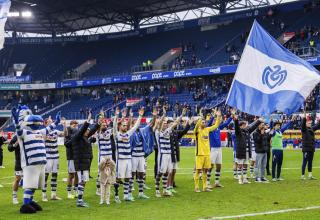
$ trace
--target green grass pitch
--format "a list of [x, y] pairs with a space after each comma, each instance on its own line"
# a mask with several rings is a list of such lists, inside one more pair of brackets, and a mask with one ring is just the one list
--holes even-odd
[[[220, 182], [226, 187], [212, 190], [213, 192], [205, 192], [197, 194], [193, 192], [192, 169], [194, 165], [194, 148], [183, 148], [181, 154], [181, 160], [176, 178], [178, 194], [170, 198], [156, 198], [153, 179], [153, 154], [149, 158], [148, 163], [147, 184], [153, 188], [144, 192], [152, 198], [148, 200], [140, 200], [130, 203], [115, 204], [112, 198], [110, 207], [99, 205], [99, 198], [95, 193], [95, 179], [91, 179], [85, 189], [84, 199], [89, 203], [90, 208], [79, 208], [75, 207], [76, 200], [67, 200], [66, 195], [66, 184], [61, 180], [67, 176], [67, 166], [64, 147], [60, 147], [60, 171], [58, 187], [58, 195], [64, 200], [60, 201], [49, 201], [45, 203], [41, 201], [41, 191], [36, 192], [35, 198], [45, 210], [34, 215], [19, 215], [19, 205], [12, 205], [11, 192], [11, 184], [13, 177], [14, 154], [7, 151], [4, 145], [4, 163], [5, 169], [0, 169], [0, 184], [5, 185], [0, 190], [0, 219], [52, 219], [56, 220], [65, 219], [160, 219], [194, 219], [237, 215], [241, 214], [271, 211], [293, 208], [302, 208], [320, 205], [320, 180], [300, 180], [302, 153], [298, 150], [285, 150], [282, 175], [285, 181], [265, 184], [261, 183], [253, 183], [246, 185], [240, 185], [233, 179], [232, 170], [232, 149], [223, 149], [223, 170]], [[263, 216], [248, 217], [244, 219], [320, 219], [320, 209], [293, 212]], [[92, 176], [96, 177], [97, 171], [97, 148], [94, 146], [94, 160], [92, 164]], [[319, 160], [316, 152], [314, 162], [314, 176], [320, 177]], [[22, 201], [22, 191], [20, 188], [18, 193], [20, 204]], [[138, 193], [136, 189], [133, 193], [136, 198]], [[50, 190], [50, 186], [48, 186], [48, 197]], [[120, 193], [122, 199], [122, 189]]]

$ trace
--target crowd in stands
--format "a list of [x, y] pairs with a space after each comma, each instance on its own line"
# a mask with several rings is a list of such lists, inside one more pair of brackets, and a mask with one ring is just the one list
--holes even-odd
[[[179, 47], [182, 49], [182, 52], [180, 56], [176, 58], [172, 64], [171, 68], [172, 70], [176, 70], [186, 68], [195, 67], [201, 65], [202, 63], [201, 59], [196, 55], [196, 46], [191, 42], [189, 42], [185, 44], [181, 43]], [[208, 49], [208, 43], [206, 40], [205, 44], [205, 48]]]
[[40, 91], [2, 91], [0, 95], [0, 109], [6, 110], [9, 109], [18, 104], [24, 104], [29, 103], [29, 105], [33, 108], [32, 110], [38, 113], [41, 109], [51, 107], [53, 107], [57, 100], [61, 99], [61, 97], [57, 96], [54, 91], [38, 92]]

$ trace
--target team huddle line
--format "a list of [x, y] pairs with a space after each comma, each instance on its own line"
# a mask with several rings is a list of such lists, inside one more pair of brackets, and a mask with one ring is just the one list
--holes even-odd
[[[13, 109], [12, 114], [16, 128], [16, 133], [8, 146], [9, 151], [15, 151], [15, 180], [13, 186], [13, 203], [18, 204], [17, 193], [19, 184], [24, 187], [23, 204], [20, 209], [20, 213], [35, 213], [42, 210], [41, 206], [32, 199], [36, 189], [42, 189], [42, 201], [48, 201], [47, 194], [47, 182], [51, 173], [51, 200], [62, 200], [57, 195], [57, 184], [59, 165], [58, 137], [64, 137], [65, 143], [68, 168], [67, 189], [67, 199], [77, 198], [76, 207], [89, 207], [84, 200], [85, 185], [89, 180], [91, 163], [93, 158], [92, 144], [98, 142], [98, 174], [96, 183], [97, 195], [100, 195], [100, 204], [110, 204], [111, 186], [114, 190], [114, 198], [116, 203], [120, 203], [119, 188], [123, 184], [123, 200], [130, 202], [136, 201], [132, 193], [135, 180], [138, 184], [138, 199], [149, 199], [145, 192], [149, 187], [145, 184], [146, 178], [147, 157], [154, 151], [155, 159], [154, 176], [156, 197], [171, 196], [175, 193], [175, 176], [180, 158], [180, 140], [193, 127], [196, 145], [195, 150], [194, 191], [198, 193], [202, 191], [210, 192], [214, 188], [223, 187], [220, 182], [222, 163], [222, 151], [220, 135], [220, 131], [233, 122], [234, 130], [232, 137], [234, 148], [234, 177], [241, 184], [249, 183], [247, 173], [249, 162], [251, 177], [255, 178], [255, 182], [270, 182], [265, 176], [265, 170], [269, 173], [269, 167], [270, 149], [272, 149], [272, 181], [280, 181], [283, 155], [282, 133], [290, 127], [294, 118], [284, 125], [279, 121], [271, 121], [270, 125], [264, 122], [264, 118], [259, 118], [249, 125], [247, 121], [240, 121], [235, 110], [232, 110], [225, 120], [222, 119], [221, 112], [216, 109], [205, 115], [201, 109], [199, 116], [182, 120], [186, 113], [185, 108], [180, 116], [173, 120], [166, 116], [166, 108], [153, 110], [150, 122], [143, 126], [140, 124], [145, 109], [140, 107], [138, 119], [134, 119], [132, 110], [128, 114], [127, 109], [121, 110], [117, 107], [113, 118], [107, 121], [101, 113], [95, 123], [89, 124], [93, 121], [91, 112], [81, 128], [74, 119], [68, 127], [66, 121], [61, 119], [60, 111], [56, 116], [54, 121], [50, 118], [43, 120], [41, 116], [32, 114], [31, 110], [26, 106], [19, 106], [18, 109]], [[304, 117], [302, 123], [302, 147], [303, 154], [302, 179], [304, 179], [305, 169], [308, 164], [309, 179], [315, 179], [312, 175], [312, 162], [315, 149], [314, 144], [314, 131], [320, 127], [319, 122], [312, 127], [312, 121]], [[214, 185], [211, 185], [211, 173], [214, 168]], [[63, 125], [63, 132], [56, 129], [59, 124]], [[200, 181], [202, 177], [202, 189], [200, 189]], [[159, 187], [162, 181], [162, 193]]]

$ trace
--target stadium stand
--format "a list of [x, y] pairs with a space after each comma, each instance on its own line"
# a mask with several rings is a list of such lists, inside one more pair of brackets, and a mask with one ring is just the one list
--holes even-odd
[[[141, 65], [146, 60], [155, 60], [170, 49], [180, 47], [182, 48], [182, 55], [167, 68], [181, 69], [192, 66], [201, 65], [208, 65], [226, 63], [236, 63], [240, 57], [243, 49], [246, 38], [253, 20], [255, 18], [276, 38], [280, 37], [283, 33], [291, 31], [299, 31], [306, 27], [313, 27], [315, 30], [319, 28], [316, 21], [320, 19], [320, 8], [315, 8], [309, 11], [302, 7], [295, 10], [279, 9], [275, 6], [270, 14], [239, 19], [232, 22], [228, 20], [222, 23], [217, 23], [215, 28], [211, 30], [202, 31], [200, 27], [188, 28], [146, 35], [142, 37], [138, 36], [102, 41], [83, 43], [68, 43], [68, 42], [49, 44], [30, 44], [8, 45], [0, 56], [3, 60], [0, 71], [5, 73], [15, 63], [27, 63], [24, 74], [31, 74], [34, 81], [40, 80], [48, 82], [62, 80], [67, 77], [67, 73], [73, 70], [86, 61], [92, 59], [96, 59], [97, 63], [85, 73], [77, 77], [81, 78], [90, 78], [100, 76], [118, 76], [125, 73], [129, 73], [134, 66]], [[300, 46], [308, 46], [311, 37], [306, 37]], [[315, 43], [315, 48], [319, 47], [318, 38]], [[162, 39], [171, 39], [165, 41]]]

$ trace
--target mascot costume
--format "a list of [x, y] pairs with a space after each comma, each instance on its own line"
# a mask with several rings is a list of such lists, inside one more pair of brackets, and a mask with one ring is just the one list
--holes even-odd
[[24, 179], [23, 183], [24, 195], [24, 200], [23, 204], [20, 209], [20, 213], [35, 213], [42, 210], [41, 206], [34, 201], [33, 200], [33, 195], [36, 189], [40, 189], [44, 187], [45, 180], [46, 152], [45, 146], [44, 137], [60, 123], [61, 117], [60, 111], [56, 116], [56, 121], [47, 127], [43, 128], [43, 118], [39, 115], [33, 115], [31, 110], [26, 106], [19, 106], [18, 109], [14, 108], [12, 110], [12, 115], [15, 126], [19, 144], [20, 146], [21, 162], [21, 166], [23, 171]]

